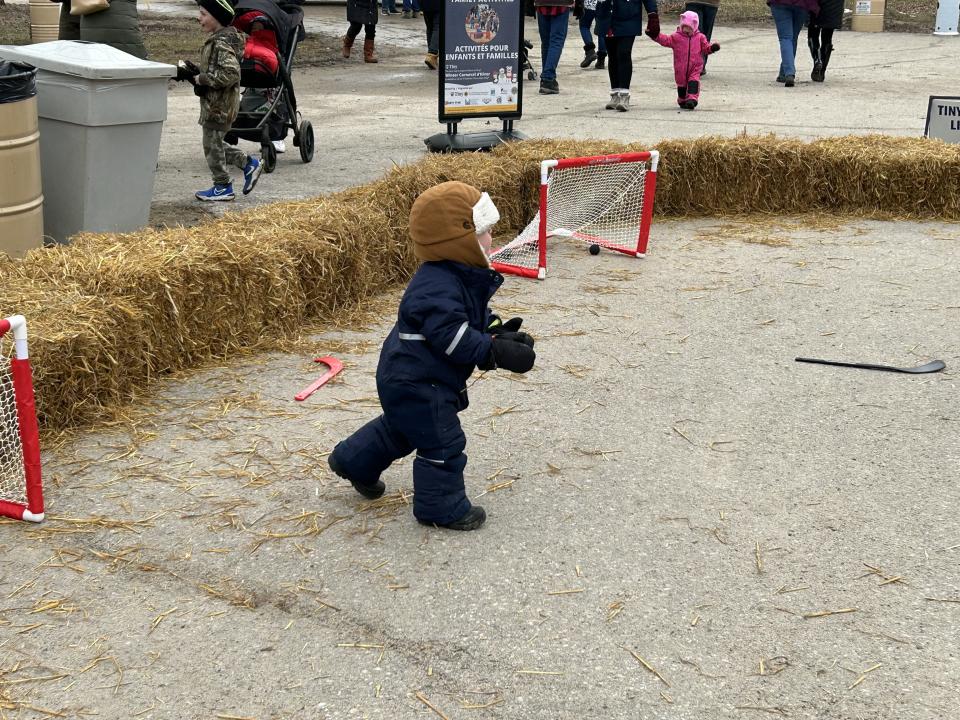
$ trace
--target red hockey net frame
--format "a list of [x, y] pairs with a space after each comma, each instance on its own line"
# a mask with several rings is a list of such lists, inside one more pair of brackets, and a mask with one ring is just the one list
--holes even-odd
[[641, 258], [646, 255], [653, 210], [659, 152], [653, 150], [645, 152], [548, 160], [541, 161], [541, 178], [538, 214], [515, 239], [490, 253], [491, 264], [498, 271], [526, 277], [544, 279], [546, 275], [547, 238], [557, 236], [570, 237], [617, 252]]
[[[15, 315], [0, 321], [0, 515], [37, 522], [44, 518], [39, 440], [31, 369], [28, 352], [26, 322], [23, 316]], [[13, 336], [13, 343], [8, 343], [9, 335]]]

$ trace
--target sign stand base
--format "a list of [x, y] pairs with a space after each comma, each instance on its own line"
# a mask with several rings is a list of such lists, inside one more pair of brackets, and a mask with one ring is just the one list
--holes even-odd
[[496, 146], [511, 141], [528, 139], [524, 134], [513, 130], [513, 119], [504, 119], [502, 131], [489, 131], [461, 134], [457, 132], [457, 123], [447, 123], [447, 132], [436, 134], [424, 140], [430, 152], [441, 153], [488, 151]]

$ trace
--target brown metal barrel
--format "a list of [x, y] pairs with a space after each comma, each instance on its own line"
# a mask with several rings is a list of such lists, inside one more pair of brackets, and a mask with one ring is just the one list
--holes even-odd
[[42, 246], [43, 236], [42, 192], [37, 105], [37, 97], [33, 96], [16, 102], [0, 103], [0, 250], [16, 258], [23, 257], [28, 250]]

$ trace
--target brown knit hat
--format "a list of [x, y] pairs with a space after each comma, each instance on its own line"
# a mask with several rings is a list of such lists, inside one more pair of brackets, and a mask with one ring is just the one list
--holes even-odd
[[477, 239], [473, 208], [481, 199], [482, 193], [471, 185], [456, 181], [448, 181], [430, 188], [417, 197], [411, 210], [409, 222], [409, 232], [414, 245], [415, 256], [422, 261], [450, 260], [481, 268], [490, 267], [488, 259]]

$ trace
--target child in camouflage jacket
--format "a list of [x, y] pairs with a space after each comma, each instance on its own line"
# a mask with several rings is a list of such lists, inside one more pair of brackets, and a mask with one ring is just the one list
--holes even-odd
[[210, 35], [202, 47], [199, 67], [182, 59], [178, 65], [177, 80], [190, 80], [200, 101], [203, 150], [215, 184], [207, 190], [199, 191], [194, 195], [201, 201], [232, 201], [235, 197], [230, 176], [226, 168], [227, 162], [242, 169], [244, 178], [243, 194], [248, 194], [255, 186], [262, 171], [262, 161], [223, 141], [237, 115], [240, 98], [240, 65], [245, 43], [243, 36], [232, 25], [234, 10], [227, 0], [196, 0], [199, 7], [198, 21], [202, 30]]

